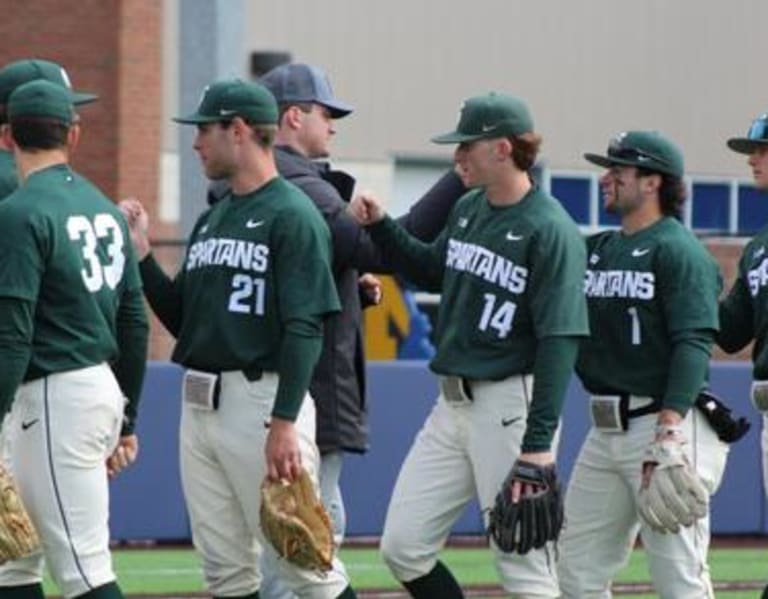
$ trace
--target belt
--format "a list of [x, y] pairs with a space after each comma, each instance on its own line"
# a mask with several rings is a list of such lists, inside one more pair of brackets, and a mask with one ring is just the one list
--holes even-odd
[[[593, 426], [602, 432], [609, 433], [619, 433], [627, 431], [629, 426], [629, 420], [660, 411], [662, 403], [660, 398], [639, 396], [622, 393], [603, 393], [590, 395], [590, 410]], [[631, 407], [633, 403], [637, 407]]]
[[[215, 410], [219, 408], [221, 393], [221, 380], [222, 374], [239, 371], [230, 371], [216, 372], [187, 369], [184, 374], [182, 392], [184, 401], [198, 408], [208, 410]], [[240, 371], [249, 383], [257, 381], [263, 377], [264, 371], [256, 366]]]

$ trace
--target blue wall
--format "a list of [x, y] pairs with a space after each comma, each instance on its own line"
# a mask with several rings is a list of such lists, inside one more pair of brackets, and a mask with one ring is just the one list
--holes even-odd
[[[112, 483], [112, 537], [117, 540], [157, 539], [168, 540], [187, 539], [190, 535], [178, 473], [178, 427], [180, 408], [180, 369], [167, 363], [150, 363], [138, 429], [142, 449], [137, 463]], [[348, 532], [350, 536], [380, 534], [389, 498], [400, 465], [414, 436], [431, 408], [437, 392], [436, 382], [422, 361], [371, 362], [368, 367], [371, 428], [371, 450], [363, 456], [347, 455], [342, 482], [348, 510]], [[714, 533], [764, 533], [768, 530], [763, 493], [759, 443], [760, 418], [749, 402], [750, 368], [746, 362], [719, 362], [713, 364], [711, 379], [713, 390], [728, 402], [736, 414], [748, 416], [753, 425], [746, 437], [732, 447], [724, 480], [713, 501], [712, 528]], [[575, 379], [571, 384], [565, 407], [559, 461], [562, 475], [567, 480], [588, 425], [585, 394]], [[483, 530], [477, 505], [471, 505], [453, 530], [458, 534], [478, 534]]]

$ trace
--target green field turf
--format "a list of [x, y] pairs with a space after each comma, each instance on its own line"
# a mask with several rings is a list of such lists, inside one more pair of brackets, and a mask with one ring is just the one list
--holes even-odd
[[[126, 594], [171, 594], [200, 593], [203, 587], [197, 559], [192, 549], [130, 549], [114, 551], [115, 565], [121, 586]], [[768, 579], [768, 549], [751, 549], [713, 549], [709, 555], [713, 581], [748, 581]], [[381, 561], [375, 549], [346, 548], [341, 551], [341, 556], [357, 589], [376, 588], [400, 588]], [[461, 548], [451, 548], [442, 553], [442, 558], [451, 568], [460, 582], [465, 585], [496, 584], [496, 575], [487, 549]], [[645, 582], [649, 581], [644, 554], [641, 549], [633, 552], [630, 562], [617, 578], [617, 582]], [[721, 591], [717, 593], [718, 599], [754, 599], [759, 593], [753, 590], [749, 591], [729, 592]], [[53, 596], [58, 594], [54, 586], [46, 580], [46, 593]], [[656, 595], [631, 595], [635, 598], [651, 598]]]

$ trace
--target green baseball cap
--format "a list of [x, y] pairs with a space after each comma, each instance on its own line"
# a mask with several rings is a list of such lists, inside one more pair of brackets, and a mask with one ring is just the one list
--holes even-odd
[[606, 155], [590, 153], [585, 153], [584, 158], [591, 163], [608, 168], [615, 165], [633, 166], [678, 177], [682, 177], [684, 173], [684, 162], [682, 153], [676, 145], [656, 131], [626, 131], [615, 136], [609, 144]]
[[278, 123], [278, 108], [275, 98], [265, 86], [255, 82], [248, 82], [237, 79], [216, 82], [206, 87], [201, 98], [198, 108], [195, 112], [186, 116], [176, 117], [172, 120], [184, 124], [197, 124], [229, 121], [238, 116], [254, 124], [274, 125]]
[[40, 59], [25, 59], [11, 63], [0, 69], [0, 104], [7, 104], [11, 92], [19, 86], [25, 83], [36, 80], [47, 80], [69, 90], [72, 96], [73, 104], [78, 105], [86, 104], [97, 100], [98, 96], [88, 93], [74, 91], [66, 71], [62, 66], [54, 62]]
[[50, 119], [69, 125], [73, 122], [75, 114], [73, 100], [70, 92], [60, 85], [47, 80], [35, 80], [19, 86], [13, 91], [8, 99], [8, 115], [11, 122], [18, 117], [36, 117]]
[[469, 98], [463, 103], [458, 124], [454, 131], [432, 137], [431, 141], [438, 144], [447, 144], [467, 142], [482, 139], [489, 139], [521, 134], [533, 131], [533, 120], [525, 103], [518, 98], [494, 92], [485, 95]]
[[740, 137], [730, 138], [727, 142], [728, 147], [735, 152], [743, 154], [750, 154], [758, 148], [768, 146], [768, 113], [764, 113], [755, 119], [752, 123], [747, 133], [746, 137]]

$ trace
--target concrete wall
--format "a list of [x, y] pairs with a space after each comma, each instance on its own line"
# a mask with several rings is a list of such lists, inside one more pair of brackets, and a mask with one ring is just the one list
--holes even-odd
[[[371, 362], [368, 367], [371, 434], [371, 449], [366, 455], [347, 455], [341, 483], [347, 504], [348, 536], [378, 535], [381, 531], [388, 502], [401, 463], [414, 437], [432, 406], [437, 393], [436, 380], [421, 361]], [[112, 537], [121, 540], [157, 539], [162, 540], [189, 539], [189, 529], [178, 473], [178, 427], [180, 408], [180, 368], [166, 363], [150, 363], [138, 430], [142, 447], [139, 461], [112, 483]], [[744, 439], [732, 446], [724, 480], [713, 500], [711, 528], [714, 534], [743, 534], [768, 533], [759, 448], [760, 419], [748, 400], [750, 373], [748, 363], [713, 362], [711, 378], [712, 389], [727, 401], [735, 413], [750, 418], [752, 428]], [[558, 466], [566, 482], [588, 426], [585, 394], [575, 379], [571, 383], [565, 405]], [[472, 503], [453, 529], [455, 534], [481, 534], [483, 527], [477, 504]]]
[[475, 2], [330, 0], [319, 2], [262, 0], [248, 3], [247, 30], [249, 50], [289, 50], [299, 60], [319, 63], [329, 71], [338, 94], [357, 107], [357, 114], [340, 122], [337, 155], [344, 158], [385, 160], [392, 154], [442, 154], [446, 152], [428, 143], [429, 136], [454, 125], [462, 98], [492, 89], [516, 93], [528, 101], [545, 140], [543, 152], [551, 169], [589, 168], [580, 156], [584, 151], [604, 149], [610, 135], [629, 128], [657, 128], [679, 141], [685, 151], [691, 173], [746, 175], [743, 160], [724, 147], [726, 137], [745, 132], [752, 118], [768, 108], [768, 97], [763, 80], [765, 24], [768, 20], [768, 4], [763, 0], [724, 2], [717, 0], [647, 0], [640, 2], [545, 0], [479, 0]]

